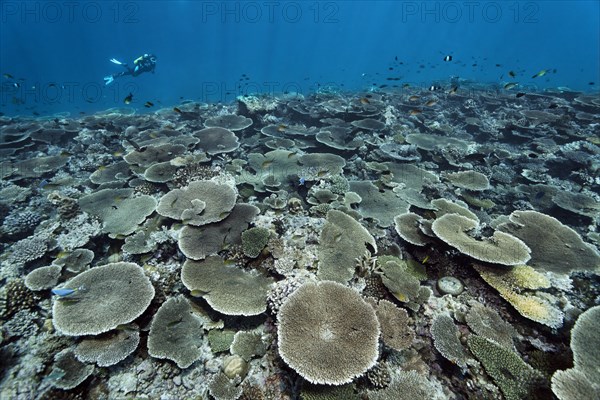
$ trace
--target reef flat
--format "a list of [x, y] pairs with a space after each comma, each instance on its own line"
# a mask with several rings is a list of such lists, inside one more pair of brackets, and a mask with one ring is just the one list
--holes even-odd
[[230, 104], [188, 102], [140, 115], [132, 109], [113, 109], [92, 115], [35, 118], [0, 116], [0, 234], [2, 238], [0, 265], [0, 399], [305, 399], [562, 399], [599, 398], [600, 224], [600, 96], [561, 90], [515, 95], [509, 91], [462, 87], [446, 92], [407, 88], [395, 91], [240, 96]]

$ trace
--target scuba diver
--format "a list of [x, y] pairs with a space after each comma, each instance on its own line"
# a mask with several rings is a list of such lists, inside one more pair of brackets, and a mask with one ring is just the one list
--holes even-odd
[[150, 72], [154, 73], [155, 68], [157, 59], [155, 55], [151, 54], [145, 54], [137, 58], [134, 62], [134, 68], [130, 68], [127, 63], [123, 63], [113, 58], [109, 61], [122, 66], [127, 70], [122, 72], [104, 77], [105, 85], [111, 84], [114, 80], [116, 78], [128, 75], [135, 77], [145, 72]]

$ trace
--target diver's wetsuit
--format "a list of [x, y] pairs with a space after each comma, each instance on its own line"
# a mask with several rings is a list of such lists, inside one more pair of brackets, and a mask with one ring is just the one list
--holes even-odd
[[[150, 54], [145, 54], [134, 61], [134, 66], [132, 69], [127, 63], [120, 63], [126, 70], [122, 72], [110, 75], [104, 78], [106, 84], [110, 84], [116, 78], [128, 75], [135, 77], [145, 72], [150, 72], [154, 73], [156, 65], [156, 56]], [[113, 62], [118, 63], [115, 59]]]

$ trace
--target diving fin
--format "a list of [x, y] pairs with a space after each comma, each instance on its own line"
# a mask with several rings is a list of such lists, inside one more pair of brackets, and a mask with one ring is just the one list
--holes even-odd
[[117, 64], [118, 65], [123, 65], [123, 63], [119, 61], [114, 58], [113, 57], [110, 61], [113, 63]]

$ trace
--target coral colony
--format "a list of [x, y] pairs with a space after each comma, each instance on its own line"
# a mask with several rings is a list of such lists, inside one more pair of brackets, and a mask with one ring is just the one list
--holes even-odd
[[577, 400], [598, 398], [600, 377], [599, 200], [600, 139], [594, 119], [600, 114], [599, 97], [562, 91], [514, 97], [458, 88], [450, 92], [408, 89], [404, 91], [271, 96], [242, 96], [230, 104], [189, 103], [143, 115], [119, 108], [92, 115], [38, 119], [1, 117], [0, 219], [2, 242], [0, 278], [0, 399], [147, 399], [286, 400], [354, 399], [395, 400], [488, 398]]

